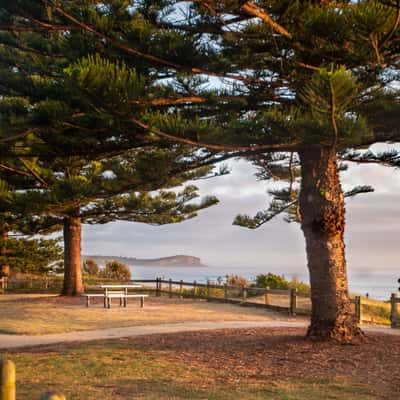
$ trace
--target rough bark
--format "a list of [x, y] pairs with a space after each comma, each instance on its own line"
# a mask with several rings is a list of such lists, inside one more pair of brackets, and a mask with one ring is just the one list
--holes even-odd
[[344, 238], [345, 217], [344, 198], [339, 179], [336, 150], [334, 147], [315, 146], [299, 152], [302, 172], [302, 182], [300, 198], [301, 226], [305, 237], [309, 272], [310, 276], [312, 305], [312, 313], [310, 326], [308, 330], [308, 337], [318, 340], [333, 340], [341, 342], [348, 342], [361, 335], [361, 330], [358, 328], [348, 293]]
[[81, 259], [81, 219], [77, 217], [64, 217], [64, 224], [63, 234], [64, 238], [64, 280], [62, 292], [62, 295], [71, 296], [77, 296], [83, 294], [82, 266]]
[[5, 260], [7, 255], [9, 254], [9, 252], [7, 248], [7, 243], [9, 236], [8, 237], [8, 232], [3, 230], [1, 233], [1, 242], [0, 255], [2, 256], [2, 260], [3, 260], [0, 266], [0, 277], [3, 276], [9, 277], [11, 273], [10, 268], [10, 267]]

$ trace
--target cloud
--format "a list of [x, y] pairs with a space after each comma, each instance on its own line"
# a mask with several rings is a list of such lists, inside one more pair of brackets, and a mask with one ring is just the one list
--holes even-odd
[[[87, 254], [121, 255], [147, 258], [166, 256], [176, 254], [188, 254], [201, 257], [206, 264], [239, 267], [262, 266], [266, 269], [304, 273], [306, 266], [304, 240], [299, 224], [288, 224], [279, 217], [255, 231], [231, 225], [237, 213], [247, 213], [252, 215], [259, 210], [267, 207], [270, 199], [267, 193], [270, 183], [265, 181], [258, 181], [254, 175], [256, 171], [251, 164], [243, 160], [231, 161], [232, 174], [225, 176], [198, 182], [201, 195], [218, 195], [221, 204], [202, 211], [197, 218], [179, 224], [156, 227], [142, 224], [125, 222], [116, 222], [105, 225], [85, 226], [83, 238], [83, 251]], [[349, 266], [352, 272], [373, 271], [381, 268], [389, 270], [397, 268], [400, 239], [400, 171], [390, 168], [368, 164], [358, 165], [352, 164], [349, 170], [342, 173], [343, 188], [348, 189], [356, 185], [367, 184], [374, 186], [375, 193], [360, 195], [346, 201], [346, 247]]]

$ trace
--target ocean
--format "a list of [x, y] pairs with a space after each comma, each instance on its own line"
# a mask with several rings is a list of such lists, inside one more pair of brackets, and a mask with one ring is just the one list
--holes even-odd
[[[169, 266], [148, 266], [130, 265], [133, 279], [154, 279], [158, 277], [165, 279], [180, 280], [192, 282], [195, 280], [200, 283], [208, 280], [215, 281], [220, 277], [223, 278], [227, 275], [238, 275], [244, 277], [250, 281], [254, 281], [255, 277], [260, 274], [265, 274], [269, 272], [285, 276], [286, 279], [290, 279], [295, 278], [304, 282], [309, 281], [306, 269], [302, 272], [285, 272], [284, 268], [250, 267], [199, 266], [183, 266], [179, 267]], [[398, 289], [400, 285], [396, 282], [400, 276], [400, 272], [393, 271], [367, 272], [353, 272], [350, 270], [348, 274], [349, 284], [349, 289], [351, 293], [363, 295], [367, 293], [373, 298], [381, 300], [389, 300], [391, 293], [399, 293]]]

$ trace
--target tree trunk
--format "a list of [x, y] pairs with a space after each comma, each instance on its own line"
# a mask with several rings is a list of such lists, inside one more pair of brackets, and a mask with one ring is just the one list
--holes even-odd
[[81, 219], [78, 217], [64, 217], [64, 227], [63, 231], [64, 239], [64, 280], [62, 292], [62, 295], [71, 296], [77, 296], [83, 294], [82, 268], [81, 261]]
[[348, 294], [344, 238], [345, 215], [344, 198], [339, 179], [336, 151], [334, 147], [315, 146], [299, 152], [302, 174], [302, 181], [300, 195], [301, 226], [305, 237], [311, 288], [312, 310], [311, 323], [307, 333], [308, 337], [319, 340], [333, 340], [341, 342], [351, 341], [354, 337], [362, 335], [357, 325]]
[[4, 229], [1, 233], [1, 237], [0, 239], [1, 243], [0, 254], [2, 258], [2, 261], [0, 267], [0, 277], [3, 276], [9, 277], [11, 273], [10, 268], [6, 260], [7, 255], [9, 254], [9, 250], [7, 248], [7, 243], [9, 236], [8, 237], [8, 232]]

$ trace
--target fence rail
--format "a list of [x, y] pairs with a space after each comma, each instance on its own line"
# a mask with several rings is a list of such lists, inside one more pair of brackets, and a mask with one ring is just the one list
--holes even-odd
[[[225, 284], [190, 282], [180, 280], [164, 279], [158, 278], [155, 280], [134, 280], [135, 283], [152, 283], [156, 285], [154, 289], [156, 296], [166, 295], [170, 297], [191, 298], [196, 298], [225, 303], [235, 304], [250, 307], [255, 307], [267, 309], [274, 311], [284, 312], [290, 315], [309, 315], [311, 311], [311, 307], [310, 294], [296, 291], [298, 289], [280, 289], [260, 288], [232, 285]], [[361, 322], [362, 317], [361, 308], [361, 297], [357, 296], [350, 301], [354, 304], [354, 311], [357, 321]]]

